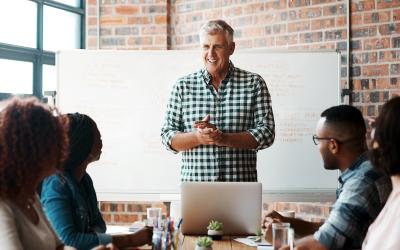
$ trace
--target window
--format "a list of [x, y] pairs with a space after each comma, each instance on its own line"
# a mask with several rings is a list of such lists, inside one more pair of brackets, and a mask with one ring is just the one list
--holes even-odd
[[56, 91], [56, 83], [55, 52], [61, 49], [75, 49], [84, 48], [85, 16], [85, 0], [10, 0], [2, 2], [0, 10], [0, 100], [15, 94], [28, 95], [32, 95], [42, 98], [44, 91]]

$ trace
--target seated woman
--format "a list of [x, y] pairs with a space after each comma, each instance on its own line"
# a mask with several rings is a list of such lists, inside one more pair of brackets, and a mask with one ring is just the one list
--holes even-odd
[[145, 228], [133, 234], [113, 236], [105, 233], [106, 229], [105, 223], [98, 208], [98, 204], [96, 195], [91, 178], [86, 172], [87, 167], [91, 162], [98, 161], [101, 153], [102, 145], [101, 136], [96, 124], [91, 118], [86, 115], [76, 113], [72, 114], [68, 114], [69, 122], [69, 130], [68, 134], [70, 146], [70, 153], [65, 163], [63, 173], [53, 175], [45, 179], [42, 186], [41, 201], [49, 220], [61, 239], [66, 243], [79, 249], [88, 249], [99, 244], [105, 245], [112, 242], [117, 248], [132, 247], [151, 243], [152, 231], [150, 228]]
[[40, 182], [46, 177], [52, 174], [62, 165], [62, 161], [67, 154], [68, 143], [67, 136], [67, 122], [65, 117], [58, 116], [56, 111], [38, 102], [37, 98], [23, 99], [14, 98], [0, 113], [0, 235], [1, 249], [40, 249], [45, 250], [66, 249], [51, 227], [44, 214], [36, 191]]
[[378, 249], [387, 250], [400, 248], [400, 172], [400, 97], [395, 97], [383, 105], [381, 112], [376, 121], [375, 126], [375, 132], [372, 139], [372, 152], [371, 159], [375, 167], [381, 169], [391, 176], [393, 189], [384, 207], [374, 222], [370, 226], [366, 237], [363, 244], [363, 249]]

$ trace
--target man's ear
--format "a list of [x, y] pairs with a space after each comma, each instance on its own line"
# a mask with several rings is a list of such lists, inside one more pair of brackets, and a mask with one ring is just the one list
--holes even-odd
[[329, 144], [329, 149], [331, 152], [331, 153], [335, 155], [335, 154], [339, 153], [340, 146], [337, 140], [333, 139], [330, 139]]
[[234, 53], [235, 49], [235, 42], [232, 42], [230, 46], [230, 55], [232, 55]]

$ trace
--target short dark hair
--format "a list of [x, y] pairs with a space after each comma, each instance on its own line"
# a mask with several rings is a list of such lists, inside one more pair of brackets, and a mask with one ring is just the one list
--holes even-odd
[[[355, 143], [361, 148], [359, 149], [364, 149], [366, 140], [366, 126], [365, 121], [362, 114], [360, 110], [353, 106], [347, 105], [337, 105], [329, 108], [322, 112], [321, 117], [325, 117], [325, 124], [330, 127], [334, 130], [336, 134], [347, 136], [351, 135], [354, 140], [351, 140]], [[346, 139], [352, 139], [350, 138], [343, 138]]]
[[375, 131], [374, 136], [372, 140], [372, 144], [377, 143], [378, 147], [372, 149], [371, 160], [374, 166], [381, 169], [390, 175], [400, 175], [400, 97], [395, 97], [384, 104], [379, 115], [376, 120], [375, 127]]
[[96, 127], [96, 123], [88, 116], [84, 114], [76, 113], [67, 114], [69, 121], [69, 128], [68, 132], [69, 144], [69, 154], [65, 162], [64, 169], [70, 172], [74, 170], [82, 164], [89, 156], [92, 150], [94, 143], [94, 132]]

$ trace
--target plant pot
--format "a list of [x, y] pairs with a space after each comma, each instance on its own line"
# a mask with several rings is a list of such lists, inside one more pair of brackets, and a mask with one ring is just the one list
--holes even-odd
[[212, 247], [201, 247], [197, 245], [195, 246], [195, 250], [212, 250]]
[[210, 238], [212, 238], [212, 240], [221, 240], [223, 235], [223, 231], [221, 230], [213, 230], [209, 229], [207, 233]]

